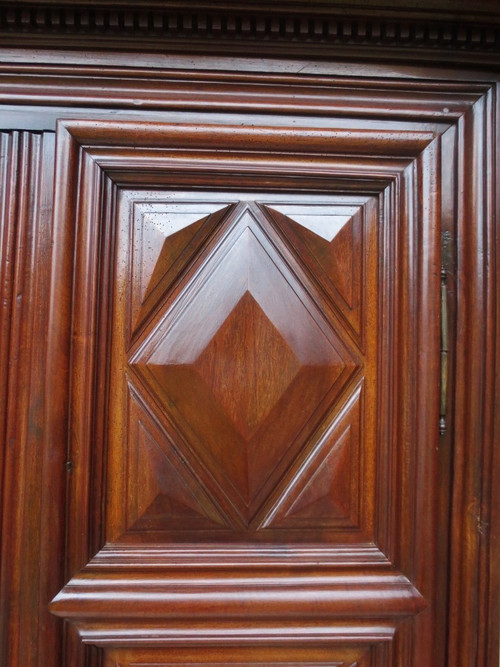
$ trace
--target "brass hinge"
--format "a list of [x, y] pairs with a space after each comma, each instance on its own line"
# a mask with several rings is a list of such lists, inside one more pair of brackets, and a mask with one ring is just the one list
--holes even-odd
[[441, 435], [445, 434], [447, 426], [448, 381], [448, 354], [449, 350], [448, 331], [448, 309], [447, 286], [447, 274], [446, 269], [442, 266], [441, 273], [441, 333], [440, 356], [440, 409], [439, 430]]

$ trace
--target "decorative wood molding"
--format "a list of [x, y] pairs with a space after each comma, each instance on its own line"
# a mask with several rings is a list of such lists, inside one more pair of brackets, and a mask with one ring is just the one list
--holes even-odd
[[[374, 117], [392, 119], [397, 115], [400, 119], [426, 121], [456, 121], [492, 88], [490, 82], [442, 81], [422, 84], [411, 81], [393, 80], [380, 77], [358, 77], [354, 80], [343, 76], [284, 73], [262, 74], [238, 72], [199, 72], [183, 69], [178, 71], [161, 69], [152, 74], [142, 67], [126, 69], [113, 67], [75, 66], [45, 65], [20, 65], [0, 62], [0, 101], [5, 104], [43, 105], [45, 115], [52, 106], [111, 108], [119, 104], [122, 109], [160, 111], [166, 110], [236, 112], [272, 114], [278, 109], [281, 114], [349, 118], [352, 114], [369, 119]], [[369, 94], [369, 105], [365, 102]]]
[[[0, 586], [0, 632], [6, 639], [0, 642], [0, 661], [10, 665], [34, 664], [38, 650], [36, 641], [24, 641], [27, 636], [36, 637], [39, 632], [45, 634], [47, 643], [53, 642], [57, 661], [60, 629], [47, 612], [47, 601], [62, 584], [62, 571], [54, 563], [64, 541], [64, 521], [61, 516], [64, 503], [64, 448], [44, 448], [45, 437], [46, 339], [49, 307], [47, 285], [50, 281], [50, 266], [39, 258], [49, 256], [51, 251], [51, 217], [53, 174], [47, 166], [53, 163], [55, 139], [53, 133], [20, 132], [0, 133], [0, 186], [2, 193], [0, 208], [1, 309], [0, 352], [0, 396], [2, 407], [0, 438], [1, 519]], [[51, 489], [44, 484], [49, 470], [52, 477]]]
[[307, 13], [295, 4], [262, 7], [258, 5], [191, 8], [182, 2], [168, 8], [155, 6], [127, 6], [91, 5], [39, 4], [33, 3], [4, 3], [0, 11], [0, 34], [5, 45], [14, 44], [22, 35], [24, 43], [50, 47], [85, 43], [110, 49], [119, 46], [134, 50], [146, 47], [149, 51], [163, 49], [184, 51], [188, 49], [221, 52], [232, 50], [238, 52], [249, 51], [259, 44], [259, 52], [322, 52], [326, 55], [331, 48], [415, 49], [421, 52], [459, 51], [465, 54], [471, 53], [500, 54], [500, 14], [465, 14], [459, 19], [451, 13], [445, 23], [442, 17], [410, 15], [405, 11], [390, 10], [369, 14], [365, 9], [322, 4], [307, 6]]

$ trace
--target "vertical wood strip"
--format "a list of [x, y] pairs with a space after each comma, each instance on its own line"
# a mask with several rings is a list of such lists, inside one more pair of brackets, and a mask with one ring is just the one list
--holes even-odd
[[[491, 528], [490, 537], [488, 566], [489, 570], [488, 643], [487, 648], [490, 661], [498, 663], [500, 640], [500, 485], [498, 481], [500, 474], [500, 447], [493, 445], [491, 453], [491, 494], [489, 498], [490, 506], [490, 524]], [[492, 260], [493, 264], [492, 279], [497, 286], [500, 274], [500, 231], [498, 223], [500, 219], [500, 188], [494, 192], [495, 200], [493, 204], [496, 224], [492, 226]], [[500, 354], [496, 351], [495, 388], [494, 394], [497, 398], [493, 405], [493, 443], [500, 443], [500, 410], [494, 409], [500, 399]], [[497, 84], [495, 92], [495, 126], [493, 130], [493, 145], [498, 147], [500, 143], [500, 84]], [[493, 297], [493, 301], [495, 328], [495, 337], [498, 342], [500, 327], [500, 299], [496, 291]], [[500, 149], [494, 152], [494, 166], [497, 180], [500, 173]]]
[[48, 295], [47, 288], [50, 268], [52, 173], [53, 135], [25, 132], [1, 135], [2, 158], [0, 168], [0, 180], [4, 194], [1, 209], [1, 299], [2, 317], [0, 352], [2, 364], [0, 383], [1, 398], [6, 409], [2, 426], [3, 477], [2, 558], [2, 662], [11, 665], [46, 665], [47, 655], [43, 647], [50, 647], [51, 660], [58, 661], [59, 627], [46, 608], [54, 589], [54, 580], [61, 581], [58, 553], [60, 549], [60, 525], [43, 522], [42, 505], [47, 487], [53, 492], [61, 473], [56, 468], [46, 475], [43, 469], [43, 424]]
[[[15, 195], [18, 167], [18, 133], [2, 133], [0, 148], [0, 178], [2, 197], [0, 201], [0, 297], [1, 318], [0, 323], [0, 402], [3, 407], [0, 414], [0, 463], [2, 498], [2, 505], [5, 509], [8, 483], [6, 472], [7, 457], [7, 435], [6, 431], [7, 421], [7, 403], [9, 376], [9, 355], [14, 269], [17, 200]], [[11, 607], [8, 570], [9, 564], [7, 556], [10, 542], [7, 531], [8, 514], [3, 510], [0, 537], [1, 550], [0, 569], [0, 589], [2, 593], [0, 600], [0, 662], [7, 665], [9, 646], [7, 641], [12, 614]]]
[[485, 656], [489, 622], [487, 604], [489, 585], [488, 576], [491, 530], [489, 515], [490, 491], [493, 473], [491, 465], [494, 442], [492, 424], [494, 405], [495, 324], [496, 283], [494, 273], [494, 248], [492, 240], [495, 224], [492, 196], [495, 185], [491, 148], [493, 117], [490, 90], [459, 123], [458, 210], [457, 245], [457, 316], [455, 414], [454, 425], [454, 474], [451, 533], [450, 610], [450, 636], [448, 664], [463, 667], [473, 665], [498, 666], [498, 650]]

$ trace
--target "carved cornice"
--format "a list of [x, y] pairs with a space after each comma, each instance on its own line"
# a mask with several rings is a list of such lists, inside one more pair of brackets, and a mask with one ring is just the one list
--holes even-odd
[[115, 48], [119, 42], [124, 48], [153, 50], [176, 48], [201, 48], [220, 52], [252, 50], [259, 43], [259, 53], [309, 51], [326, 53], [331, 47], [379, 47], [442, 51], [469, 51], [487, 53], [500, 53], [500, 16], [498, 12], [456, 14], [401, 10], [383, 12], [353, 7], [348, 10], [337, 4], [312, 3], [305, 15], [303, 6], [279, 2], [267, 7], [250, 3], [244, 9], [233, 3], [224, 3], [212, 9], [207, 5], [192, 9], [179, 2], [159, 7], [154, 2], [138, 6], [89, 3], [84, 7], [76, 3], [70, 6], [53, 3], [5, 3], [0, 9], [0, 33], [5, 46], [18, 46], [21, 34], [29, 45], [52, 46], [77, 46], [84, 41], [87, 45]]

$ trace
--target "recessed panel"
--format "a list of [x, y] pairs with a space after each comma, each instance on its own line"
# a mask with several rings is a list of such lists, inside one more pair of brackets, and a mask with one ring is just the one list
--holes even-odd
[[[375, 456], [373, 435], [362, 442], [362, 432], [374, 431], [374, 423], [364, 424], [361, 382], [376, 387], [376, 358], [367, 359], [342, 313], [331, 304], [327, 288], [318, 282], [319, 271], [311, 261], [315, 249], [283, 237], [282, 220], [276, 221], [265, 204], [265, 197], [218, 197], [208, 194], [194, 203], [182, 193], [164, 193], [167, 203], [125, 200], [117, 220], [124, 249], [131, 232], [146, 245], [138, 255], [133, 246], [121, 268], [116, 287], [128, 283], [131, 302], [141, 302], [141, 324], [129, 343], [126, 327], [113, 327], [114, 382], [128, 388], [113, 396], [125, 396], [116, 410], [123, 420], [118, 436], [111, 439], [111, 459], [120, 468], [127, 459], [127, 488], [108, 487], [112, 502], [122, 519], [109, 532], [129, 541], [141, 530], [157, 541], [191, 539], [194, 530], [200, 539], [210, 539], [212, 530], [230, 540], [277, 540], [289, 531], [291, 540], [343, 541], [342, 531], [364, 534], [372, 488], [364, 487], [363, 460], [367, 463]], [[302, 227], [324, 228], [319, 238], [338, 236], [354, 215], [358, 215], [358, 236], [369, 233], [377, 247], [377, 227], [375, 217], [363, 224], [363, 205], [331, 201], [328, 206], [314, 203], [310, 206], [283, 204], [285, 212], [300, 211]], [[350, 248], [358, 271], [367, 263], [362, 244]], [[125, 298], [115, 302], [123, 311], [116, 321], [126, 323], [129, 304]], [[345, 247], [328, 250], [343, 265]], [[337, 281], [340, 292], [352, 279], [352, 272]], [[149, 416], [146, 420], [134, 416], [138, 403]], [[368, 304], [374, 321], [378, 316], [374, 299]], [[164, 230], [157, 239], [150, 228], [154, 217], [154, 230]], [[205, 225], [205, 233], [194, 244], [188, 240], [198, 236]], [[374, 281], [367, 289], [375, 295], [378, 287]], [[154, 437], [144, 422], [154, 422]], [[147, 269], [137, 265], [138, 257], [147, 262]], [[332, 268], [330, 280], [342, 271]], [[191, 243], [189, 253], [178, 250]], [[192, 221], [202, 211], [208, 216]], [[141, 496], [140, 511], [134, 498]]]

